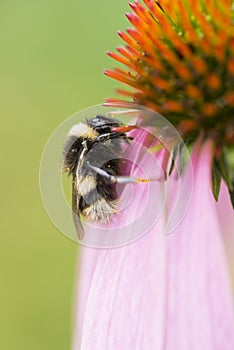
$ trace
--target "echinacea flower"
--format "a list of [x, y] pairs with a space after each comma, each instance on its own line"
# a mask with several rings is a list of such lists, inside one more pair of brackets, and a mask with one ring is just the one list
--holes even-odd
[[[106, 105], [127, 106], [144, 105], [164, 115], [180, 133], [185, 141], [193, 146], [191, 157], [194, 175], [193, 192], [190, 206], [184, 218], [171, 235], [165, 235], [165, 220], [172, 196], [169, 189], [165, 211], [144, 236], [134, 243], [121, 248], [107, 250], [83, 248], [79, 281], [77, 318], [75, 328], [74, 350], [128, 350], [132, 349], [147, 350], [232, 350], [234, 346], [234, 307], [224, 241], [233, 242], [234, 228], [233, 205], [233, 186], [234, 106], [234, 31], [233, 22], [234, 14], [233, 1], [199, 0], [164, 1], [144, 0], [145, 5], [137, 1], [130, 4], [134, 13], [126, 14], [134, 28], [127, 29], [127, 33], [118, 32], [127, 45], [118, 48], [119, 54], [108, 54], [126, 67], [106, 71], [107, 75], [130, 86], [133, 90], [117, 90], [120, 94], [132, 98], [132, 102], [108, 98]], [[135, 198], [132, 210], [136, 212], [142, 208], [142, 194]], [[168, 187], [173, 189], [175, 179], [168, 177]], [[185, 182], [188, 175], [186, 166], [181, 176]], [[156, 190], [155, 201], [160, 200], [160, 190]], [[150, 160], [146, 160], [145, 166], [151, 168]], [[126, 216], [135, 215], [126, 209]]]
[[[232, 0], [219, 1], [165, 1], [144, 0], [145, 6], [138, 1], [129, 4], [135, 13], [127, 13], [126, 16], [134, 27], [127, 29], [127, 33], [119, 32], [120, 37], [125, 41], [126, 45], [117, 48], [118, 54], [110, 52], [108, 54], [127, 67], [104, 71], [107, 75], [132, 87], [134, 91], [123, 89], [117, 91], [124, 96], [132, 97], [133, 103], [150, 107], [165, 116], [176, 128], [186, 142], [193, 142], [201, 134], [204, 140], [211, 139], [214, 148], [212, 152], [213, 164], [213, 189], [216, 200], [218, 199], [221, 177], [226, 183], [234, 206], [234, 166], [229, 163], [227, 153], [234, 144], [234, 22], [234, 4]], [[107, 99], [107, 105], [124, 105], [123, 100]]]

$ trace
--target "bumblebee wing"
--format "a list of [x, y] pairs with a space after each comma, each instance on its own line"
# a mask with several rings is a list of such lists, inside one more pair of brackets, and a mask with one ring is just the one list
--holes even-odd
[[84, 231], [80, 218], [79, 202], [80, 198], [78, 191], [77, 182], [77, 175], [75, 174], [73, 175], [72, 186], [72, 205], [73, 219], [76, 230], [77, 231], [78, 239], [81, 240], [84, 238]]

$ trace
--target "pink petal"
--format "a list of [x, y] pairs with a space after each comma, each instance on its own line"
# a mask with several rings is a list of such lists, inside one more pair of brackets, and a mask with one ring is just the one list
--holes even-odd
[[230, 197], [226, 184], [222, 182], [220, 191], [219, 200], [217, 206], [217, 210], [220, 223], [221, 229], [223, 236], [224, 244], [227, 255], [230, 271], [230, 272], [232, 276], [232, 280], [234, 283], [234, 214], [232, 206], [230, 201]]
[[164, 310], [165, 287], [164, 260], [164, 246], [165, 240], [162, 233], [161, 221], [145, 236], [133, 244], [119, 249], [100, 251], [86, 303], [86, 309], [84, 314], [83, 331], [80, 349], [93, 349], [97, 350], [102, 349], [140, 349], [161, 348], [163, 340]]
[[168, 299], [167, 308], [167, 318], [165, 336], [165, 349], [196, 349], [209, 350], [220, 349], [225, 350], [234, 349], [234, 326], [233, 303], [229, 281], [230, 277], [227, 272], [226, 259], [216, 210], [217, 205], [214, 201], [210, 186], [210, 174], [211, 152], [210, 145], [206, 144], [201, 151], [199, 159], [194, 165], [195, 173], [195, 178], [193, 196], [191, 204], [184, 220], [174, 233], [168, 237], [167, 248], [167, 295]]
[[[76, 335], [73, 349], [94, 350], [117, 349], [164, 350], [186, 350], [190, 349], [209, 350], [230, 350], [234, 348], [234, 328], [233, 305], [226, 263], [226, 259], [217, 214], [217, 205], [214, 201], [209, 187], [210, 179], [210, 146], [208, 143], [202, 150], [200, 157], [194, 156], [193, 161], [195, 172], [194, 190], [191, 204], [185, 218], [179, 227], [170, 235], [165, 236], [165, 217], [161, 216], [145, 236], [132, 244], [121, 248], [109, 250], [99, 250], [83, 248], [82, 271], [79, 288], [79, 296], [78, 315], [76, 327]], [[142, 194], [136, 197], [134, 215], [141, 206]], [[156, 200], [160, 200], [159, 194], [155, 193]]]

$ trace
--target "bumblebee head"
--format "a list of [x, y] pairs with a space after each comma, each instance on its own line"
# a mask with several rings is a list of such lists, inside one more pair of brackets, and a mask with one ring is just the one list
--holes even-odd
[[87, 138], [92, 140], [96, 139], [100, 135], [109, 134], [114, 132], [115, 133], [123, 134], [134, 129], [138, 127], [135, 125], [126, 125], [117, 119], [105, 117], [105, 116], [98, 115], [90, 119], [85, 122], [81, 122], [73, 126], [69, 131], [69, 135], [72, 140], [79, 139], [83, 139]]
[[87, 120], [87, 124], [97, 132], [100, 134], [104, 134], [113, 132], [124, 133], [136, 128], [136, 126], [125, 125], [119, 120], [112, 118], [105, 117], [105, 116], [98, 115], [89, 120]]
[[96, 116], [89, 120], [87, 120], [87, 125], [94, 129], [94, 130], [100, 134], [110, 133], [114, 127], [120, 126], [122, 124], [121, 121], [118, 120], [113, 118], [109, 118], [104, 116], [98, 115], [96, 115]]

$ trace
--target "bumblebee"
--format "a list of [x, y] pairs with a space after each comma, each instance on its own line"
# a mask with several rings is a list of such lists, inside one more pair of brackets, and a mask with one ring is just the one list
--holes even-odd
[[151, 180], [138, 179], [123, 175], [123, 166], [124, 160], [122, 157], [124, 145], [129, 144], [133, 138], [129, 137], [127, 133], [138, 127], [135, 125], [125, 125], [119, 120], [99, 115], [75, 125], [69, 131], [64, 150], [63, 171], [72, 176], [72, 203], [73, 219], [79, 240], [84, 238], [84, 230], [80, 218], [80, 214], [91, 221], [107, 223], [117, 212], [116, 208], [118, 196], [116, 189], [116, 183], [124, 184], [138, 182], [147, 182]]

